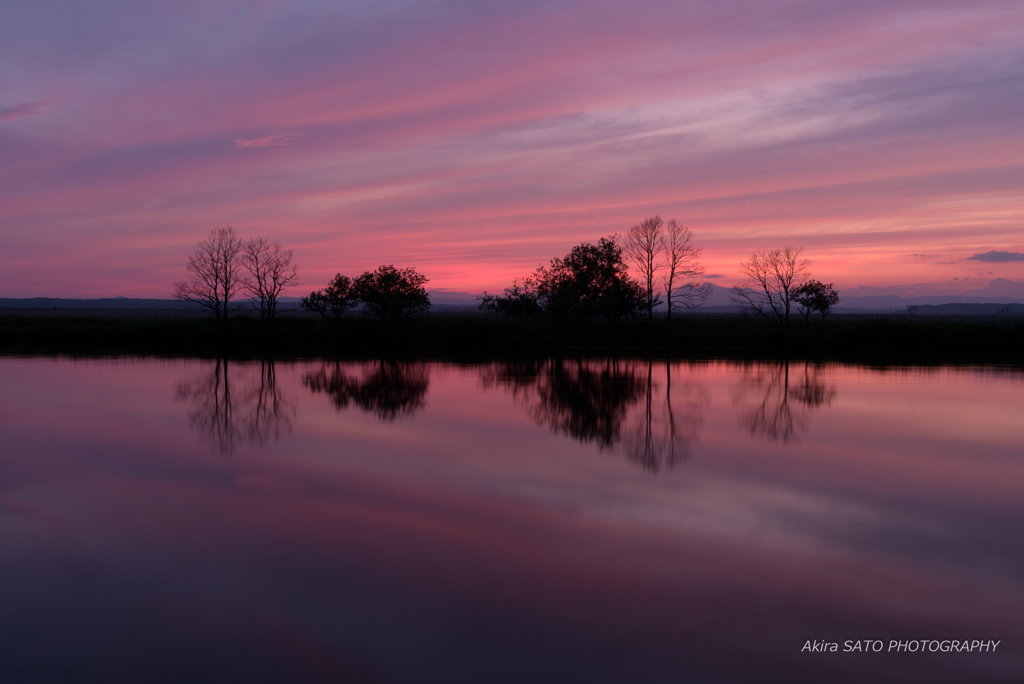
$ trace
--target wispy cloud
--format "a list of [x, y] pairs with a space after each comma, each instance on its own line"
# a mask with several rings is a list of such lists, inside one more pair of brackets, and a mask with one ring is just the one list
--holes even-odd
[[1004, 251], [989, 251], [989, 252], [973, 255], [967, 259], [987, 262], [1005, 262], [1024, 261], [1024, 253]]
[[[1019, 36], [1024, 4], [993, 0], [954, 4], [938, 13], [929, 2], [805, 3], [740, 0], [735, 4], [641, 0], [628, 6], [603, 0], [337, 3], [309, 0], [236, 7], [236, 3], [70, 3], [58, 17], [43, 3], [20, 3], [6, 15], [0, 81], [12, 84], [0, 106], [0, 121], [40, 113], [38, 100], [61, 102], [30, 121], [0, 126], [0, 220], [6, 229], [0, 293], [80, 291], [164, 295], [199, 233], [225, 223], [267, 233], [296, 250], [311, 283], [393, 261], [424, 268], [435, 288], [465, 292], [494, 291], [581, 241], [620, 231], [648, 215], [677, 216], [694, 229], [710, 279], [725, 279], [752, 250], [802, 244], [820, 276], [841, 286], [951, 282], [936, 262], [963, 261], [963, 244], [1018, 249], [1024, 168], [1017, 153], [1022, 139], [1024, 53]], [[1003, 277], [1024, 278], [1024, 261], [995, 264]], [[146, 250], [153, 262], [135, 274], [121, 264], [138, 262], [137, 250]], [[31, 136], [13, 129], [31, 123]]]
[[0, 108], [0, 122], [17, 119], [31, 117], [37, 115], [45, 103], [41, 102], [30, 102], [11, 107]]
[[271, 135], [256, 138], [240, 139], [234, 140], [234, 148], [252, 148], [275, 147], [285, 146], [291, 142], [295, 136], [289, 135]]

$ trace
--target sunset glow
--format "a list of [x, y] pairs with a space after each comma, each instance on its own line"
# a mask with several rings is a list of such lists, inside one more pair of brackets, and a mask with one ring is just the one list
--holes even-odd
[[692, 228], [717, 285], [739, 282], [739, 262], [756, 249], [802, 245], [813, 275], [844, 290], [860, 286], [972, 290], [996, 278], [1024, 281], [1024, 4], [1017, 2], [602, 2], [182, 2], [148, 5], [104, 0], [91, 3], [12, 3], [0, 26], [0, 297], [168, 297], [196, 241], [214, 227], [230, 224], [243, 236], [263, 235], [294, 249], [303, 284], [289, 295], [322, 286], [335, 272], [356, 274], [384, 263], [415, 267], [430, 278], [429, 288], [492, 293], [581, 241], [621, 232], [652, 213], [677, 218]]

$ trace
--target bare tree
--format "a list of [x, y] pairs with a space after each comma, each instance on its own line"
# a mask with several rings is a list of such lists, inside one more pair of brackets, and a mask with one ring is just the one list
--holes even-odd
[[243, 266], [248, 275], [244, 285], [245, 291], [258, 301], [261, 319], [271, 320], [275, 317], [278, 301], [284, 289], [297, 283], [298, 277], [297, 268], [293, 261], [293, 251], [283, 249], [279, 243], [271, 244], [265, 237], [253, 237], [244, 244], [241, 260]]
[[674, 219], [667, 223], [664, 234], [665, 266], [667, 271], [663, 278], [666, 293], [667, 315], [670, 320], [674, 308], [690, 309], [702, 306], [711, 295], [711, 283], [690, 282], [682, 283], [684, 279], [694, 279], [704, 274], [704, 267], [699, 262], [701, 249], [693, 245], [693, 234], [689, 227], [680, 224]]
[[190, 279], [186, 281], [178, 281], [173, 284], [173, 295], [175, 299], [196, 303], [212, 311], [218, 320], [227, 319], [230, 301], [244, 287], [244, 279], [239, 262], [239, 257], [243, 244], [232, 227], [226, 226], [212, 230], [207, 237], [197, 243], [198, 249], [189, 259], [187, 269], [190, 274]]
[[809, 261], [799, 259], [802, 248], [788, 246], [782, 249], [755, 251], [748, 262], [741, 262], [741, 268], [747, 279], [747, 286], [737, 285], [733, 288], [732, 301], [747, 311], [782, 324], [789, 324], [790, 312], [797, 291], [806, 280]]
[[636, 268], [639, 273], [641, 285], [644, 289], [645, 306], [649, 320], [653, 320], [653, 310], [661, 301], [655, 294], [656, 282], [656, 273], [665, 265], [659, 261], [661, 255], [665, 250], [664, 221], [657, 215], [633, 226], [627, 231], [624, 251], [627, 258]]

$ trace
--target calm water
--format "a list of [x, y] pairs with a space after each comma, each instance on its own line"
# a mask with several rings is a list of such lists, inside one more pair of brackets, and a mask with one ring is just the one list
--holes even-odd
[[[406, 363], [252, 363], [204, 361], [0, 359], [0, 670], [2, 681], [164, 681], [711, 682], [1024, 681], [1024, 374], [1003, 369], [878, 370], [846, 366], [618, 361], [574, 361], [464, 366]], [[1001, 641], [994, 653], [889, 652], [890, 640]], [[842, 651], [862, 639], [883, 641], [883, 652]], [[837, 642], [838, 653], [801, 652], [807, 642]]]

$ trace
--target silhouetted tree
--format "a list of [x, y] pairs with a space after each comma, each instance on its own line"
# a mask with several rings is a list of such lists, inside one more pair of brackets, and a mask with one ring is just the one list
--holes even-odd
[[198, 250], [190, 257], [187, 269], [191, 277], [186, 281], [178, 281], [173, 284], [173, 295], [175, 299], [196, 303], [210, 310], [218, 320], [227, 318], [231, 299], [243, 289], [245, 282], [239, 259], [242, 248], [242, 241], [230, 226], [213, 229], [207, 237], [197, 243]]
[[839, 294], [834, 288], [832, 283], [824, 284], [815, 280], [810, 280], [796, 290], [793, 298], [800, 307], [800, 312], [805, 321], [809, 321], [811, 315], [817, 311], [823, 320], [831, 313], [832, 309], [840, 300]]
[[653, 309], [660, 303], [660, 299], [656, 294], [656, 274], [664, 265], [660, 258], [665, 248], [663, 221], [660, 216], [655, 215], [631, 227], [626, 233], [624, 252], [625, 256], [636, 268], [640, 276], [639, 281], [643, 289], [644, 305], [647, 311], [649, 320], [653, 320]]
[[753, 253], [749, 261], [741, 263], [741, 269], [746, 276], [747, 286], [736, 285], [733, 289], [733, 302], [749, 312], [782, 324], [788, 324], [795, 293], [805, 282], [809, 261], [799, 259], [802, 248], [788, 246], [782, 249], [766, 250]]
[[301, 308], [318, 314], [325, 320], [329, 317], [336, 319], [340, 318], [346, 311], [358, 305], [358, 300], [354, 295], [351, 278], [337, 273], [325, 289], [313, 291], [310, 295], [301, 299], [300, 304]]
[[666, 293], [667, 315], [669, 320], [674, 310], [696, 308], [705, 304], [711, 295], [712, 290], [711, 284], [693, 281], [681, 284], [683, 280], [696, 278], [704, 274], [704, 267], [699, 262], [701, 249], [693, 245], [693, 233], [687, 226], [681, 225], [674, 218], [666, 224], [664, 236], [665, 262], [666, 272], [663, 279]]
[[642, 286], [629, 276], [622, 250], [613, 239], [601, 238], [597, 244], [583, 243], [573, 248], [565, 258], [553, 258], [548, 267], [540, 266], [531, 277], [519, 280], [501, 296], [485, 295], [482, 299], [480, 309], [511, 315], [539, 310], [547, 318], [553, 320], [602, 318], [611, 322], [634, 316], [646, 306]]
[[284, 250], [279, 243], [270, 244], [266, 238], [255, 237], [244, 243], [241, 258], [242, 265], [249, 276], [244, 281], [243, 288], [258, 302], [261, 319], [272, 320], [276, 313], [278, 301], [285, 288], [296, 284], [298, 277], [297, 268], [293, 262], [293, 254], [291, 250]]
[[427, 311], [430, 306], [429, 297], [424, 287], [428, 279], [413, 268], [399, 269], [392, 265], [382, 265], [375, 271], [364, 273], [355, 280], [352, 286], [352, 296], [366, 307], [366, 311], [371, 315], [382, 320], [392, 320]]
[[506, 288], [503, 295], [491, 295], [485, 292], [478, 297], [480, 310], [513, 318], [525, 318], [536, 317], [542, 314], [543, 310], [539, 302], [537, 284], [533, 278], [516, 278], [510, 287]]

